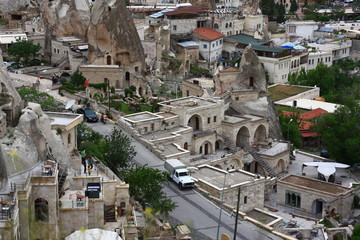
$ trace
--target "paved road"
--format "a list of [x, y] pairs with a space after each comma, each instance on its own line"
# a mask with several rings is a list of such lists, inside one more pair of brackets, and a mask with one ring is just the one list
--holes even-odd
[[[218, 226], [220, 209], [212, 203], [199, 194], [194, 190], [188, 190], [180, 191], [173, 182], [168, 182], [163, 189], [167, 196], [171, 198], [178, 206], [170, 215], [169, 219], [171, 224], [185, 224], [191, 229], [194, 240], [211, 240], [216, 238]], [[237, 239], [246, 240], [265, 240], [270, 239], [278, 240], [282, 239], [245, 221], [239, 221], [238, 228]], [[135, 147], [137, 154], [134, 159], [134, 163], [141, 165], [147, 164], [150, 167], [164, 170], [163, 165], [163, 161], [160, 159], [145, 147], [133, 138], [131, 138], [132, 143]], [[224, 211], [222, 212], [220, 234], [225, 233], [229, 234], [233, 239], [233, 235], [235, 223], [235, 217]], [[113, 128], [118, 126], [100, 123], [89, 123], [88, 125], [94, 130], [104, 135], [109, 134]]]

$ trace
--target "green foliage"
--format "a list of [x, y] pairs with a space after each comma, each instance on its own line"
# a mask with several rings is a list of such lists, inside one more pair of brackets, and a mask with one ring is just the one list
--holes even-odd
[[274, 17], [275, 11], [275, 4], [274, 0], [261, 0], [260, 3], [260, 8], [263, 14], [269, 16], [271, 18], [273, 15]]
[[71, 77], [71, 83], [76, 87], [84, 86], [84, 85], [86, 81], [86, 79], [79, 70], [76, 70]]
[[136, 153], [134, 146], [131, 145], [131, 140], [120, 130], [114, 128], [112, 132], [109, 135], [105, 136], [105, 141], [106, 143], [104, 151], [105, 160], [109, 167], [117, 174], [118, 174], [129, 168], [131, 166], [131, 162]]
[[47, 111], [56, 111], [54, 112], [61, 111], [63, 108], [63, 104], [59, 102], [58, 102], [51, 96], [46, 93], [43, 93], [39, 92], [34, 88], [29, 87], [25, 86], [20, 86], [22, 87], [17, 88], [17, 90], [22, 99], [26, 101], [31, 102], [37, 103], [41, 105], [42, 110]]
[[324, 217], [322, 221], [319, 222], [319, 223], [324, 225], [325, 227], [329, 228], [333, 228], [334, 227], [331, 222], [330, 222], [328, 218]]
[[108, 84], [104, 82], [105, 83], [99, 83], [89, 84], [89, 86], [94, 88], [102, 90], [104, 92], [108, 91], [107, 90], [107, 88]]
[[353, 230], [353, 232], [351, 238], [353, 240], [360, 240], [360, 225], [356, 225]]
[[82, 85], [78, 86], [79, 87], [74, 86], [71, 82], [63, 81], [62, 84], [62, 86], [58, 89], [66, 91], [73, 94], [78, 92], [81, 91], [82, 91], [86, 88]]
[[129, 185], [129, 191], [131, 196], [136, 200], [144, 207], [148, 204], [153, 208], [154, 212], [161, 214], [167, 213], [173, 210], [177, 205], [169, 199], [162, 190], [163, 189], [162, 185], [167, 181], [167, 173], [163, 171], [156, 169], [147, 168], [146, 166], [138, 166], [130, 169], [123, 175], [124, 179]]
[[339, 107], [334, 114], [328, 114], [319, 120], [317, 124], [317, 132], [321, 134], [321, 138], [327, 147], [328, 150], [333, 159], [339, 162], [351, 165], [355, 164], [360, 162], [360, 156], [357, 151], [360, 145], [360, 106], [354, 101], [349, 99], [347, 103], [343, 107]]
[[8, 54], [15, 57], [15, 61], [17, 62], [21, 62], [24, 66], [30, 66], [30, 61], [35, 58], [39, 55], [38, 53], [41, 48], [42, 47], [38, 44], [36, 45], [31, 41], [26, 40], [22, 39], [17, 39], [15, 43], [12, 43], [10, 47], [8, 49]]
[[290, 10], [289, 8], [290, 12], [292, 12], [293, 13], [297, 11], [298, 10], [298, 6], [296, 2], [296, 0], [291, 0]]
[[207, 69], [202, 68], [197, 66], [198, 65], [192, 65], [191, 63], [190, 68], [190, 72], [193, 73], [209, 73], [209, 70]]
[[280, 4], [276, 3], [275, 7], [275, 11], [276, 21], [279, 23], [283, 23], [285, 20], [285, 6], [282, 4]]
[[[356, 13], [360, 12], [360, 0], [354, 0], [352, 4], [352, 10]], [[360, 16], [359, 17], [358, 15], [357, 20], [360, 20]]]
[[320, 87], [321, 95], [325, 97], [328, 102], [333, 102], [342, 104], [346, 103], [348, 98], [351, 98], [356, 100], [360, 99], [360, 74], [352, 74], [350, 71], [355, 67], [360, 65], [360, 61], [343, 60], [335, 62], [337, 63], [329, 67], [323, 64], [319, 64], [316, 69], [313, 69], [307, 72], [304, 69], [294, 74], [289, 74], [289, 83], [293, 84], [309, 86], [316, 86]]
[[4, 25], [8, 24], [8, 21], [6, 19], [0, 18], [0, 25]]
[[299, 130], [301, 122], [298, 112], [294, 112], [294, 113], [291, 117], [285, 116], [284, 115], [280, 113], [279, 116], [280, 124], [282, 132], [282, 134], [284, 138], [292, 143], [294, 147], [299, 148], [302, 146], [302, 138]]

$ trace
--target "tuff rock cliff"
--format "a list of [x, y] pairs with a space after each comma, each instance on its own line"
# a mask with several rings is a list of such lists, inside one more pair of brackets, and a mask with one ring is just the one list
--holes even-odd
[[108, 0], [104, 1], [96, 1], [92, 9], [91, 20], [87, 36], [89, 46], [88, 55], [88, 61], [92, 64], [108, 64], [108, 55], [111, 59], [111, 64], [115, 64], [128, 66], [138, 62], [143, 70], [145, 66], [144, 59], [144, 51], [134, 23], [127, 9], [124, 1]]

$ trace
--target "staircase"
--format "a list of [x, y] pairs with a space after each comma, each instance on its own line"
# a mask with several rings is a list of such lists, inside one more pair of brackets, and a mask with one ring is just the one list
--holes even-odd
[[116, 222], [115, 211], [115, 206], [113, 205], [107, 205], [109, 206], [104, 205], [104, 219], [105, 223], [108, 222]]
[[67, 170], [66, 166], [64, 166], [59, 164], [58, 179], [58, 192], [59, 196], [61, 196], [61, 192], [63, 188], [64, 183], [68, 174], [67, 175]]
[[228, 148], [230, 153], [234, 153], [238, 151], [239, 148], [236, 145], [233, 141], [226, 137], [223, 137], [225, 146]]
[[269, 165], [257, 152], [258, 150], [255, 148], [249, 148], [251, 149], [247, 149], [247, 150], [253, 157], [255, 161], [259, 163], [262, 168], [268, 173], [270, 177], [277, 177], [278, 175]]

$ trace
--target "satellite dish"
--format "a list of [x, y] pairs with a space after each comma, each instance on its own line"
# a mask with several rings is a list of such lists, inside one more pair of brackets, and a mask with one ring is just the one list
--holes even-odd
[[65, 109], [69, 109], [70, 108], [75, 104], [75, 100], [71, 99], [73, 100], [71, 100], [66, 104]]

